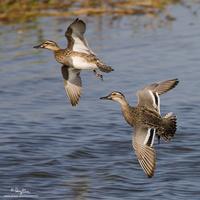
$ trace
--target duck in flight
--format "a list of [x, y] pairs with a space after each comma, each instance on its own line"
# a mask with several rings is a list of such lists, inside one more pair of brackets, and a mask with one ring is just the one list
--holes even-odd
[[101, 74], [97, 72], [99, 70], [106, 73], [113, 71], [113, 69], [102, 62], [93, 52], [89, 47], [87, 42], [85, 38], [84, 39], [84, 34], [86, 30], [86, 24], [81, 20], [77, 18], [74, 22], [70, 24], [65, 33], [65, 37], [67, 38], [68, 43], [67, 48], [61, 49], [56, 42], [49, 40], [44, 41], [43, 43], [33, 47], [36, 48], [43, 48], [48, 49], [54, 52], [54, 54], [56, 61], [62, 64], [61, 70], [64, 81], [64, 86], [67, 94], [70, 100], [72, 106], [76, 106], [78, 103], [81, 95], [82, 83], [80, 75], [81, 70], [93, 70], [97, 77], [104, 78]]
[[169, 113], [162, 117], [160, 113], [160, 95], [161, 95], [174, 88], [178, 83], [178, 79], [173, 79], [171, 80], [163, 81], [159, 83], [154, 83], [145, 87], [137, 92], [138, 102], [137, 106], [133, 107], [129, 105], [124, 95], [120, 92], [114, 91], [107, 96], [99, 98], [102, 99], [115, 101], [119, 103], [121, 107], [122, 113], [126, 121], [130, 126], [134, 127], [134, 132], [132, 140], [132, 144], [139, 162], [142, 168], [148, 177], [153, 177], [156, 164], [156, 153], [153, 145], [156, 134], [160, 139], [160, 137], [166, 141], [170, 141], [174, 137], [176, 130], [176, 117], [173, 113]]

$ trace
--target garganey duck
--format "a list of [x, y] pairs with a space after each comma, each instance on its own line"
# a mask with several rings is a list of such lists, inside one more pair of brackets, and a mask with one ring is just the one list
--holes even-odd
[[43, 43], [33, 47], [36, 48], [43, 48], [48, 49], [54, 52], [54, 55], [57, 62], [63, 64], [61, 69], [62, 75], [64, 79], [64, 86], [67, 94], [70, 100], [72, 106], [76, 106], [78, 104], [81, 94], [82, 84], [80, 74], [81, 70], [93, 70], [97, 77], [103, 78], [101, 74], [97, 73], [97, 70], [108, 73], [114, 70], [102, 62], [93, 52], [89, 47], [87, 42], [85, 38], [84, 39], [84, 34], [86, 30], [86, 24], [81, 20], [77, 18], [72, 24], [70, 24], [65, 33], [65, 37], [67, 38], [68, 42], [67, 48], [61, 49], [56, 42], [49, 40], [44, 41]]
[[178, 79], [173, 79], [158, 83], [154, 83], [145, 87], [137, 92], [138, 102], [137, 106], [133, 107], [129, 105], [124, 95], [120, 92], [114, 91], [107, 96], [99, 98], [118, 102], [121, 106], [122, 113], [125, 119], [130, 126], [134, 127], [134, 132], [132, 140], [132, 144], [139, 162], [142, 168], [148, 177], [153, 177], [156, 164], [156, 153], [153, 146], [155, 137], [156, 134], [160, 139], [160, 137], [166, 141], [170, 141], [171, 138], [175, 135], [176, 129], [176, 116], [171, 113], [166, 114], [164, 117], [161, 117], [160, 112], [160, 100], [159, 96], [172, 89], [179, 83]]

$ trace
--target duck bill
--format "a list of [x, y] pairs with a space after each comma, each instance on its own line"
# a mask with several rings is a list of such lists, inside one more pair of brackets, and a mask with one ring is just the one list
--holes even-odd
[[43, 48], [42, 44], [38, 45], [32, 47], [34, 48]]
[[108, 96], [102, 97], [99, 99], [106, 100], [112, 100], [111, 96], [109, 94]]

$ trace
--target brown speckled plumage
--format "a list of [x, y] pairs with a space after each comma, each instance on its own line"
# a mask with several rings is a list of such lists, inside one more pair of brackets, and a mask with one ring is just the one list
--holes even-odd
[[56, 51], [54, 51], [54, 54], [56, 61], [62, 64], [72, 67], [74, 67], [71, 58], [74, 57], [79, 57], [83, 58], [89, 63], [94, 63], [98, 67], [100, 71], [108, 73], [109, 72], [113, 71], [113, 69], [109, 66], [105, 65], [96, 55], [92, 54], [88, 54], [81, 52], [72, 51], [68, 49], [60, 49]]
[[[50, 50], [54, 52], [54, 56], [57, 62], [62, 63], [62, 73], [64, 80], [64, 86], [67, 94], [70, 100], [72, 106], [76, 106], [78, 103], [80, 98], [82, 85], [81, 80], [80, 74], [81, 70], [90, 70], [94, 71], [97, 77], [103, 77], [101, 74], [97, 73], [97, 70], [108, 73], [114, 70], [102, 62], [92, 51], [89, 47], [84, 37], [84, 34], [86, 30], [86, 25], [82, 20], [76, 19], [67, 29], [65, 33], [65, 37], [67, 38], [68, 43], [67, 48], [61, 49], [54, 41], [48, 40], [39, 45], [33, 48], [45, 48]], [[63, 76], [66, 75], [68, 76]]]
[[176, 131], [176, 116], [169, 113], [163, 117], [160, 114], [160, 100], [159, 96], [175, 87], [179, 82], [176, 78], [158, 83], [151, 84], [142, 89], [137, 92], [138, 102], [137, 106], [133, 107], [129, 105], [125, 97], [122, 93], [118, 92], [112, 92], [107, 96], [100, 99], [104, 99], [116, 101], [120, 103], [121, 107], [122, 113], [125, 119], [130, 126], [134, 127], [134, 133], [132, 143], [136, 153], [139, 162], [144, 171], [148, 177], [153, 177], [156, 164], [156, 153], [153, 147], [154, 139], [155, 135], [156, 135], [162, 138], [166, 141], [169, 141], [174, 135]]

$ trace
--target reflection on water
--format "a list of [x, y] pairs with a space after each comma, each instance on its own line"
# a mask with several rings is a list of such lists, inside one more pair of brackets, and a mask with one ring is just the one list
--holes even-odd
[[[115, 71], [104, 76], [105, 82], [98, 81], [91, 72], [83, 72], [84, 92], [79, 106], [75, 108], [71, 107], [65, 94], [59, 64], [55, 62], [51, 52], [45, 51], [36, 51], [31, 47], [46, 39], [56, 40], [61, 46], [66, 47], [66, 41], [63, 34], [71, 19], [43, 18], [36, 22], [27, 24], [22, 28], [18, 26], [1, 26], [0, 51], [1, 71], [0, 106], [0, 133], [1, 139], [0, 151], [1, 155], [0, 164], [0, 195], [8, 194], [11, 187], [25, 188], [41, 198], [50, 199], [158, 199], [184, 199], [189, 198], [196, 199], [200, 196], [199, 187], [200, 180], [199, 159], [199, 117], [200, 113], [199, 98], [200, 73], [199, 66], [199, 48], [200, 26], [198, 13], [194, 15], [191, 11], [182, 7], [177, 6], [169, 10], [177, 20], [162, 24], [160, 20], [139, 16], [125, 17], [113, 20], [109, 17], [88, 17], [83, 19], [87, 21], [87, 37], [90, 45], [101, 58], [114, 67]], [[132, 149], [131, 142], [132, 129], [123, 121], [118, 104], [100, 101], [99, 97], [103, 96], [113, 90], [123, 91], [132, 104], [136, 103], [135, 91], [148, 83], [177, 77], [180, 79], [180, 84], [172, 91], [162, 97], [162, 113], [172, 111], [178, 115], [178, 128], [177, 135], [171, 143], [156, 145], [157, 153], [157, 167], [154, 179], [147, 179], [138, 164]]]

